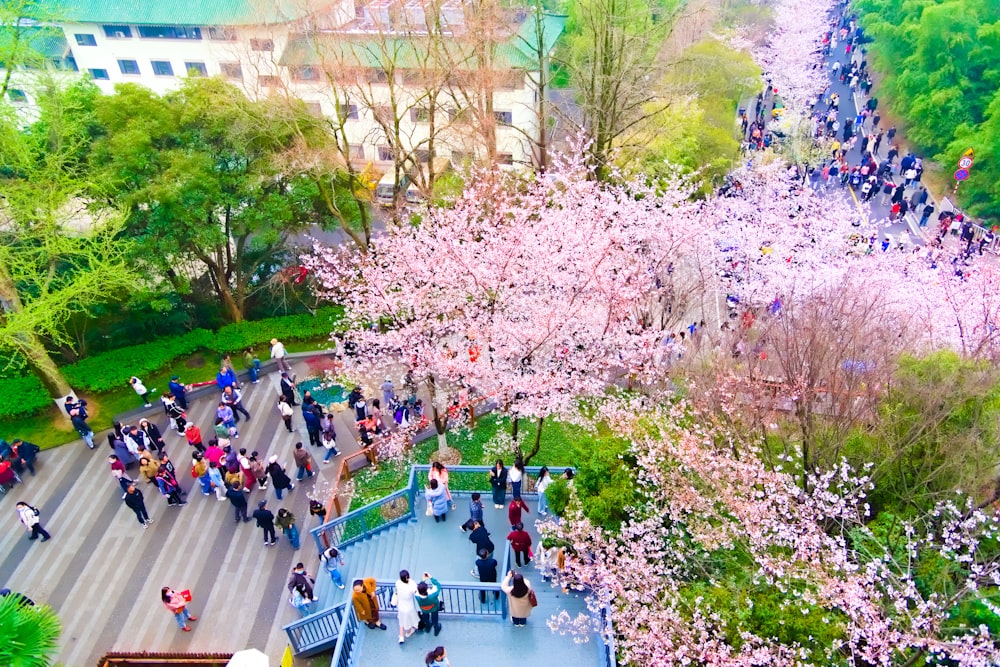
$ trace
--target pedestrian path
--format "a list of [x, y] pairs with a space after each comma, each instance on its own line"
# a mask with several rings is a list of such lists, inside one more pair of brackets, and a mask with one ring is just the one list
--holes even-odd
[[[97, 433], [95, 450], [89, 450], [80, 441], [40, 454], [37, 474], [0, 499], [0, 584], [55, 608], [64, 628], [55, 662], [74, 667], [94, 664], [107, 651], [231, 651], [253, 647], [277, 660], [288, 641], [281, 627], [299, 616], [287, 602], [286, 580], [293, 565], [301, 559], [314, 572], [318, 561], [312, 541], [304, 534], [300, 551], [294, 551], [284, 538], [276, 547], [264, 548], [262, 535], [253, 522], [234, 525], [232, 506], [204, 496], [190, 475], [191, 449], [184, 438], [170, 431], [160, 406], [143, 411], [161, 429], [182, 486], [191, 492], [186, 506], [170, 509], [154, 487], [140, 484], [153, 524], [145, 531], [121, 499], [121, 491], [109, 472], [107, 439]], [[258, 451], [265, 459], [275, 453], [294, 477], [292, 450], [297, 440], [309, 444], [299, 409], [294, 417], [295, 435], [285, 431], [274, 405], [278, 394], [278, 373], [269, 373], [256, 385], [244, 384], [244, 403], [254, 418], [240, 423], [240, 438], [232, 441], [236, 446]], [[247, 494], [251, 510], [266, 497], [273, 512], [283, 506], [294, 513], [303, 534], [318, 522], [308, 514], [308, 495], [318, 479], [332, 480], [337, 465], [321, 465], [322, 448], [309, 448], [317, 462], [318, 477], [298, 483], [284, 501], [277, 500], [272, 487]], [[192, 633], [182, 633], [159, 601], [162, 585], [193, 591], [192, 612], [199, 617]], [[14, 512], [14, 504], [22, 499], [40, 508], [42, 521], [54, 538], [44, 544], [29, 541]], [[193, 400], [188, 415], [208, 438], [217, 403], [214, 391]], [[338, 436], [353, 433], [353, 425], [342, 410], [336, 411]], [[351, 437], [338, 437], [342, 455], [358, 451]], [[307, 368], [299, 361], [294, 368], [302, 376]], [[135, 466], [129, 475], [138, 477]]]

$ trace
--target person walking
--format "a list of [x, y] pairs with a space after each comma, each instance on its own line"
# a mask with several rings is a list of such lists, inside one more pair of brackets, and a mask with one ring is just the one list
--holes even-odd
[[332, 546], [324, 550], [320, 555], [320, 561], [325, 567], [331, 578], [333, 584], [342, 590], [345, 588], [339, 568], [345, 564], [339, 550]]
[[320, 424], [322, 432], [322, 442], [326, 452], [323, 461], [324, 464], [329, 463], [332, 458], [340, 455], [337, 448], [336, 437], [336, 432], [334, 424], [334, 416], [328, 412], [321, 421]]
[[311, 478], [314, 474], [312, 467], [312, 460], [308, 450], [304, 449], [302, 442], [296, 442], [293, 454], [293, 459], [297, 468], [297, 472], [296, 479], [301, 481], [304, 476]]
[[531, 552], [532, 540], [530, 535], [524, 528], [522, 523], [518, 523], [512, 527], [512, 531], [508, 534], [507, 539], [511, 543], [511, 547], [515, 555], [515, 560], [518, 567], [527, 566], [531, 561]]
[[436, 479], [431, 479], [428, 486], [425, 491], [425, 495], [426, 501], [436, 523], [446, 521], [447, 516], [447, 512], [450, 506], [445, 495], [445, 488], [439, 484]]
[[227, 484], [225, 494], [234, 508], [234, 523], [240, 523], [241, 519], [244, 523], [250, 521], [247, 510], [248, 510], [247, 502], [246, 498], [241, 489], [233, 485]]
[[239, 386], [237, 377], [231, 366], [224, 364], [220, 368], [220, 370], [216, 377], [216, 383], [219, 390], [221, 393], [227, 387], [237, 388]]
[[213, 461], [209, 461], [208, 465], [209, 487], [215, 490], [217, 501], [221, 502], [226, 499], [225, 490], [225, 485], [221, 470], [217, 462]]
[[[232, 409], [222, 401], [220, 400], [216, 412], [216, 433], [220, 440], [226, 439], [228, 441], [228, 437], [239, 438], [239, 434], [236, 425], [236, 416]], [[219, 428], [220, 424], [226, 431]]]
[[[143, 402], [145, 408], [150, 408], [151, 406], [148, 400], [149, 391], [138, 377], [132, 376], [129, 381], [131, 387]], [[155, 391], [155, 387], [154, 389], [151, 391]]]
[[270, 342], [271, 346], [270, 354], [270, 358], [275, 360], [280, 371], [286, 372], [290, 372], [291, 368], [286, 359], [287, 353], [284, 345], [277, 338], [272, 338]]
[[495, 509], [503, 509], [506, 503], [506, 489], [508, 478], [508, 471], [504, 466], [503, 461], [498, 459], [494, 468], [490, 469], [490, 482], [492, 489], [493, 500]]
[[162, 434], [157, 425], [145, 418], [139, 420], [138, 428], [145, 438], [146, 442], [146, 447], [151, 451], [162, 451], [165, 447], [165, 443]]
[[49, 540], [51, 536], [40, 523], [40, 511], [32, 506], [25, 502], [21, 501], [16, 504], [15, 509], [22, 524], [30, 534], [28, 540], [34, 540], [40, 537], [42, 542]]
[[146, 529], [153, 521], [149, 516], [145, 506], [142, 492], [136, 488], [134, 484], [128, 484], [124, 498], [124, 502], [135, 514], [140, 524]]
[[188, 422], [185, 426], [184, 434], [187, 442], [191, 446], [198, 452], [203, 453], [207, 450], [203, 442], [202, 435], [198, 426], [192, 422]]
[[425, 667], [450, 667], [450, 662], [448, 661], [445, 647], [441, 646], [437, 646], [425, 655]]
[[303, 398], [302, 413], [311, 446], [322, 447], [321, 431], [322, 408], [318, 406], [312, 398]]
[[282, 500], [282, 492], [285, 490], [291, 491], [295, 488], [284, 468], [279, 464], [277, 455], [272, 455], [269, 459], [269, 463], [267, 467], [267, 471], [270, 476], [278, 500]]
[[387, 626], [380, 621], [378, 600], [374, 593], [376, 589], [376, 580], [371, 577], [363, 579], [355, 579], [352, 585], [352, 604], [358, 619], [366, 624], [367, 628], [387, 630]]
[[277, 539], [275, 531], [274, 515], [271, 511], [267, 509], [267, 500], [261, 500], [258, 504], [258, 509], [253, 512], [252, 518], [256, 520], [256, 525], [262, 529], [264, 537], [264, 546], [271, 546], [277, 543]]
[[287, 397], [283, 394], [278, 398], [277, 405], [277, 409], [284, 423], [286, 430], [290, 433], [294, 432], [292, 425], [292, 418], [294, 411], [289, 402]]
[[391, 604], [397, 609], [399, 629], [398, 643], [402, 644], [408, 638], [415, 633], [419, 624], [420, 618], [415, 599], [417, 592], [417, 584], [411, 580], [408, 570], [400, 570], [399, 578], [395, 583]]
[[161, 590], [161, 599], [166, 609], [173, 614], [180, 629], [185, 632], [190, 632], [192, 628], [188, 624], [189, 621], [198, 621], [197, 617], [190, 614], [187, 609], [187, 605], [190, 601], [190, 597], [186, 597], [180, 592], [176, 591], [169, 587], [163, 587]]
[[548, 468], [544, 465], [539, 472], [536, 484], [536, 490], [538, 494], [538, 504], [537, 511], [540, 516], [546, 516], [548, 513], [548, 502], [545, 493], [546, 490], [552, 482]]
[[161, 493], [167, 500], [168, 506], [173, 507], [185, 506], [186, 502], [180, 497], [181, 490], [176, 478], [162, 463], [155, 479], [155, 481]]
[[519, 573], [510, 570], [501, 584], [501, 590], [507, 594], [513, 626], [518, 627], [524, 627], [531, 614], [532, 608], [537, 605], [537, 600], [528, 581]]
[[210, 495], [212, 488], [211, 478], [209, 474], [209, 463], [200, 452], [196, 451], [192, 453], [192, 460], [191, 475], [201, 484], [202, 494], [206, 496]]
[[517, 525], [522, 523], [522, 512], [530, 512], [530, 510], [522, 498], [513, 498], [508, 508], [509, 525], [513, 528]]
[[424, 572], [422, 581], [417, 584], [417, 591], [415, 599], [423, 627], [423, 631], [429, 633], [433, 629], [435, 637], [440, 634], [442, 627], [439, 621], [440, 601], [440, 583], [428, 573]]
[[224, 388], [221, 397], [221, 401], [232, 410], [234, 418], [234, 424], [239, 424], [239, 414], [241, 413], [245, 416], [247, 421], [251, 421], [251, 416], [242, 403], [242, 393], [231, 386]]
[[285, 508], [279, 508], [276, 518], [276, 524], [281, 529], [293, 548], [293, 549], [300, 549], [300, 535], [294, 514]]
[[173, 428], [178, 435], [184, 434], [187, 422], [185, 411], [177, 402], [175, 397], [170, 394], [161, 397], [167, 414], [173, 423]]
[[86, 422], [86, 418], [80, 414], [79, 410], [74, 409], [70, 413], [71, 422], [74, 428], [80, 435], [89, 449], [94, 449], [93, 432]]
[[470, 518], [460, 527], [462, 531], [472, 530], [477, 522], [481, 525], [484, 525], [483, 514], [484, 509], [481, 500], [481, 494], [477, 492], [471, 494], [469, 505], [469, 512]]
[[[478, 551], [478, 558], [475, 563], [476, 569], [473, 571], [480, 581], [484, 583], [496, 583], [498, 579], [498, 564], [495, 558], [493, 558], [485, 548]], [[479, 590], [479, 596], [481, 604], [486, 604], [487, 590]], [[494, 599], [498, 600], [501, 592], [497, 589], [494, 593]]]
[[260, 460], [260, 456], [257, 451], [253, 451], [250, 455], [249, 460], [249, 467], [258, 484], [258, 488], [263, 491], [267, 489], [267, 467], [264, 462]]

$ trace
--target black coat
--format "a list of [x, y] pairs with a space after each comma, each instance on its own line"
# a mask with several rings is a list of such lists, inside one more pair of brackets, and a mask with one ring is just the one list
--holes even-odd
[[273, 484], [276, 489], [285, 489], [291, 487], [291, 480], [282, 467], [277, 462], [268, 464], [267, 470], [271, 478]]
[[274, 514], [266, 509], [258, 509], [250, 515], [256, 520], [256, 525], [259, 527], [272, 530], [274, 529]]
[[142, 492], [137, 488], [135, 488], [134, 493], [125, 493], [124, 503], [130, 508], [134, 510], [139, 510], [144, 508], [144, 501]]
[[246, 507], [247, 503], [246, 499], [242, 491], [230, 487], [226, 492], [226, 496], [235, 507]]
[[485, 559], [479, 559], [475, 562], [478, 570], [479, 578], [480, 582], [496, 582], [498, 575], [497, 571], [498, 565], [497, 561], [493, 558], [489, 558]]
[[490, 538], [490, 534], [484, 526], [481, 526], [470, 533], [469, 540], [475, 544], [477, 553], [482, 549], [486, 549], [490, 554], [495, 550], [495, 546]]

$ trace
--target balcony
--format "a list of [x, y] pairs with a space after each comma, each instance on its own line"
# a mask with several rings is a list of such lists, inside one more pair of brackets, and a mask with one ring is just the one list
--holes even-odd
[[[614, 665], [613, 652], [595, 632], [588, 642], [551, 632], [546, 621], [564, 611], [572, 617], [589, 613], [582, 593], [564, 591], [543, 579], [534, 562], [518, 569], [504, 539], [510, 530], [506, 510], [494, 509], [487, 487], [487, 467], [458, 466], [450, 469], [451, 486], [473, 488], [476, 480], [482, 480], [485, 522], [493, 540], [502, 573], [510, 569], [522, 572], [532, 585], [539, 602], [525, 628], [514, 628], [509, 619], [506, 596], [499, 590], [499, 584], [481, 584], [471, 573], [475, 559], [474, 547], [460, 527], [468, 517], [469, 491], [451, 491], [457, 508], [449, 512], [447, 521], [438, 523], [425, 514], [426, 505], [421, 493], [428, 466], [413, 466], [407, 487], [311, 531], [318, 548], [337, 544], [346, 563], [340, 570], [347, 588], [339, 590], [323, 570], [317, 574], [315, 613], [285, 627], [293, 650], [302, 657], [334, 649], [332, 665], [367, 667], [401, 664], [401, 653], [407, 663], [417, 664], [431, 648], [444, 645], [453, 664], [484, 664], [484, 655], [492, 665], [506, 658], [527, 664]], [[418, 633], [400, 646], [394, 608], [389, 604], [400, 569], [406, 569], [418, 580], [426, 570], [442, 583], [441, 636]], [[386, 631], [370, 630], [357, 622], [350, 603], [351, 581], [374, 576]], [[537, 547], [539, 538], [533, 524], [538, 515], [533, 512], [524, 516], [524, 523]], [[532, 511], [538, 503], [534, 493], [522, 493]], [[480, 602], [479, 591], [486, 591], [486, 603]]]

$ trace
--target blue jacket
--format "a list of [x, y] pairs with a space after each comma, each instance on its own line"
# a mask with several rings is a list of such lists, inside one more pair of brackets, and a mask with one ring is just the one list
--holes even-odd
[[221, 392], [226, 386], [232, 386], [237, 383], [237, 379], [235, 373], [230, 367], [224, 370], [222, 370], [217, 374], [216, 381]]
[[317, 431], [321, 429], [320, 421], [312, 410], [310, 405], [303, 405], [302, 410], [303, 417], [308, 431]]
[[178, 382], [171, 380], [168, 384], [168, 386], [170, 393], [177, 397], [183, 398], [186, 393], [184, 385]]
[[427, 489], [425, 493], [426, 499], [432, 506], [432, 510], [434, 514], [439, 516], [444, 514], [448, 511], [449, 505], [444, 486], [439, 485], [437, 490]]

